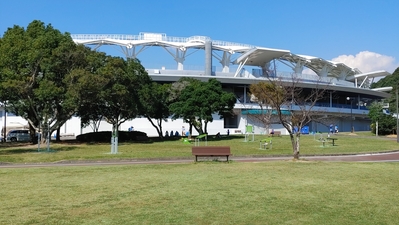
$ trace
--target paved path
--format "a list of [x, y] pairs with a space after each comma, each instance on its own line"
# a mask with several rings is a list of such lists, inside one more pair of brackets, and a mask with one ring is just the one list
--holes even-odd
[[[102, 166], [113, 165], [146, 164], [169, 164], [188, 163], [192, 163], [194, 159], [195, 158], [191, 159], [155, 160], [126, 160], [104, 161], [76, 161], [70, 162], [64, 161], [53, 163], [40, 163], [18, 164], [10, 164], [6, 163], [2, 164], [0, 162], [0, 168], [24, 168], [45, 167], [49, 167], [80, 166]], [[353, 155], [327, 156], [302, 156], [301, 159], [311, 161], [320, 161], [343, 162], [399, 162], [399, 150], [394, 152], [369, 154]], [[292, 160], [292, 157], [232, 157], [230, 160], [240, 162], [258, 162], [277, 161], [281, 161]]]

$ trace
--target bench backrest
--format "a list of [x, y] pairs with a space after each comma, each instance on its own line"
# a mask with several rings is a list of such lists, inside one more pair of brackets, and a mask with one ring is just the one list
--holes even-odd
[[230, 146], [193, 146], [192, 149], [192, 154], [195, 155], [231, 155], [230, 150]]

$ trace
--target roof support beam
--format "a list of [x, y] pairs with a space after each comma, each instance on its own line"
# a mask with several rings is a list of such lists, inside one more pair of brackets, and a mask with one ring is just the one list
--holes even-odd
[[[368, 78], [368, 76], [364, 77], [364, 78], [362, 82], [359, 86], [359, 88], [363, 88], [362, 87]], [[356, 82], [357, 84], [357, 80], [356, 78]], [[357, 86], [357, 85], [356, 84], [356, 86]]]
[[298, 74], [302, 74], [302, 73], [305, 63], [304, 61], [297, 61], [295, 67], [293, 69], [294, 73]]
[[350, 69], [345, 69], [341, 70], [341, 71], [339, 75], [339, 79], [343, 80], [349, 75], [350, 71]]
[[240, 62], [240, 63], [235, 73], [234, 77], [238, 77], [237, 76], [240, 72], [245, 64], [249, 58], [248, 56], [244, 61], [245, 62]]
[[174, 59], [177, 63], [177, 70], [182, 70], [184, 69], [184, 65], [183, 64], [185, 60], [186, 50], [188, 50], [184, 47], [176, 48], [176, 52], [175, 54], [172, 52], [167, 48], [163, 46], [162, 46], [168, 53], [174, 57]]
[[221, 63], [223, 67], [222, 72], [228, 73], [229, 72], [229, 68], [231, 57], [232, 54], [229, 52], [224, 51], [223, 54], [223, 56], [221, 60], [220, 59], [220, 63]]
[[128, 44], [130, 45], [126, 46], [121, 46], [122, 51], [125, 55], [126, 58], [130, 58], [134, 59], [137, 58], [138, 55], [146, 49], [150, 47], [148, 46], [141, 46], [141, 47], [136, 53], [136, 46]]
[[[301, 60], [297, 60], [293, 62], [291, 61], [282, 60], [278, 59], [278, 61], [286, 65], [292, 69], [294, 73], [298, 74], [302, 74], [304, 67], [304, 66], [306, 63], [306, 61]], [[286, 63], [289, 62], [290, 64]]]
[[328, 73], [330, 72], [332, 68], [327, 64], [324, 64], [321, 70], [320, 71], [319, 70], [317, 74], [321, 77], [327, 77]]
[[231, 61], [231, 57], [234, 52], [230, 51], [223, 51], [223, 55], [221, 58], [219, 55], [212, 53], [212, 56], [216, 58], [221, 63], [222, 67], [223, 67], [222, 72], [227, 73], [231, 72], [229, 70], [229, 69]]

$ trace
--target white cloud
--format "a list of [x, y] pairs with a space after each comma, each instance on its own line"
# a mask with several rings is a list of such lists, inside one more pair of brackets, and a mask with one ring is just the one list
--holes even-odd
[[362, 51], [355, 55], [341, 55], [331, 60], [335, 62], [340, 62], [345, 64], [353, 68], [357, 68], [361, 71], [365, 73], [366, 72], [370, 72], [380, 70], [385, 70], [391, 73], [393, 73], [396, 68], [399, 67], [399, 63], [395, 59], [394, 57], [379, 54], [374, 52], [366, 51]]

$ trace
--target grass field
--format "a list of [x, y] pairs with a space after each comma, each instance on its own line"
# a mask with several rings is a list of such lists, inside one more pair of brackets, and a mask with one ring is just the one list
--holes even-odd
[[[289, 160], [276, 162], [250, 163], [231, 162], [227, 163], [210, 161], [198, 163], [102, 166], [31, 168], [0, 168], [0, 224], [399, 224], [399, 193], [397, 189], [399, 185], [399, 168], [397, 163], [360, 163], [295, 161]], [[146, 143], [120, 143], [119, 154], [110, 155], [110, 144], [88, 144], [66, 143], [51, 144], [51, 151], [47, 152], [45, 146], [38, 151], [37, 146], [23, 145], [0, 145], [0, 163], [30, 163], [85, 160], [191, 158], [191, 144], [186, 144], [181, 140], [169, 140], [160, 142], [154, 141]], [[399, 149], [395, 138], [375, 137], [360, 133], [356, 136], [344, 134], [337, 135], [337, 146], [322, 145], [317, 136], [301, 136], [301, 155], [345, 154], [390, 151]], [[259, 141], [265, 137], [256, 136], [254, 142], [244, 142], [244, 136], [232, 136], [219, 139], [209, 138], [207, 145], [229, 145], [234, 156], [271, 156], [292, 155], [289, 137], [273, 137], [273, 149], [259, 150]]]
[[[37, 145], [23, 146], [10, 146], [0, 145], [0, 162], [14, 163], [43, 162], [54, 162], [66, 160], [83, 160], [134, 159], [161, 159], [192, 158], [191, 152], [191, 148], [194, 144], [186, 144], [181, 140], [169, 140], [161, 142], [155, 141], [145, 143], [119, 143], [119, 154], [110, 154], [110, 144], [79, 144], [75, 143], [51, 144], [51, 149], [50, 153], [46, 151], [46, 146], [41, 145], [41, 151], [38, 151]], [[399, 146], [395, 138], [377, 137], [372, 136], [368, 133], [359, 133], [355, 136], [343, 133], [333, 136], [338, 138], [334, 147], [327, 143], [324, 147], [322, 142], [318, 141], [320, 135], [305, 135], [301, 136], [300, 155], [306, 155], [345, 154], [379, 152], [384, 151], [398, 150]], [[238, 135], [231, 136], [218, 139], [210, 137], [208, 139], [207, 145], [224, 146], [230, 146], [233, 156], [292, 156], [291, 142], [288, 136], [278, 137], [273, 137], [273, 148], [266, 150], [259, 150], [259, 141], [266, 137], [257, 135], [254, 142], [244, 142], [244, 136]], [[206, 142], [201, 142], [202, 146]]]
[[0, 169], [0, 194], [1, 198], [0, 211], [0, 224], [308, 224], [399, 224], [399, 203], [398, 180], [399, 168], [397, 163], [345, 163], [292, 161], [260, 163], [230, 163], [210, 162], [162, 165], [137, 165], [119, 166]]

